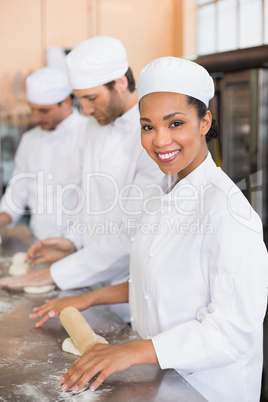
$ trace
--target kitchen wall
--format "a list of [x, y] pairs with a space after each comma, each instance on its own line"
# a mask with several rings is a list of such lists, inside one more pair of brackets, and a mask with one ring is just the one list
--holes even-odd
[[133, 69], [136, 79], [143, 65], [155, 58], [168, 55], [177, 56], [189, 55], [195, 53], [195, 0], [0, 0], [0, 50], [1, 54], [0, 73], [0, 102], [12, 98], [25, 98], [24, 87], [25, 77], [31, 72], [46, 64], [46, 50], [52, 47], [60, 47], [71, 49], [83, 40], [96, 35], [109, 35], [119, 38], [124, 44], [127, 49], [129, 57], [129, 63]]

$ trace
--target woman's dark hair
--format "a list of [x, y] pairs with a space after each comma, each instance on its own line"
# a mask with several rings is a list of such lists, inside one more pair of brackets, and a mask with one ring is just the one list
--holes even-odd
[[[201, 120], [206, 114], [207, 108], [205, 104], [201, 101], [197, 99], [190, 96], [187, 96], [187, 101], [189, 105], [195, 107], [199, 119]], [[208, 142], [218, 137], [218, 126], [215, 119], [212, 119], [212, 123], [210, 129], [206, 135], [206, 142]]]
[[[128, 89], [131, 93], [135, 91], [136, 87], [135, 81], [131, 68], [129, 67], [127, 71], [124, 75], [125, 75], [128, 81]], [[111, 81], [111, 82], [104, 84], [109, 90], [113, 90], [114, 89], [115, 81]]]

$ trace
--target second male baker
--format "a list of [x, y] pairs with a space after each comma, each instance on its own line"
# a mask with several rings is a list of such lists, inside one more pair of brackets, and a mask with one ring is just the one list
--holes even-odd
[[[141, 197], [146, 197], [145, 193], [153, 185], [160, 182], [162, 175], [142, 148], [140, 141], [140, 133], [139, 116], [134, 78], [128, 64], [125, 48], [119, 40], [110, 37], [100, 36], [81, 42], [67, 57], [67, 66], [73, 93], [80, 98], [84, 114], [90, 116], [88, 144], [84, 159], [83, 170], [84, 189], [88, 202], [80, 222], [72, 222], [70, 233], [65, 238], [51, 239], [34, 245], [29, 251], [28, 256], [35, 260], [35, 265], [42, 262], [55, 262], [48, 268], [31, 272], [17, 279], [7, 278], [0, 280], [0, 285], [12, 288], [20, 288], [24, 286], [35, 286], [56, 283], [59, 288], [64, 289], [78, 288], [99, 283], [106, 285], [123, 282], [128, 276], [131, 239], [127, 229], [117, 233], [107, 230], [107, 223], [112, 223], [113, 227], [122, 228], [126, 222], [126, 214], [132, 219], [142, 212]], [[87, 228], [97, 228], [93, 234], [86, 230], [82, 235], [75, 231], [75, 227], [80, 228], [79, 223], [87, 223]], [[120, 202], [115, 198], [123, 192], [125, 202]], [[123, 307], [120, 315], [126, 319], [126, 312]], [[69, 250], [70, 256], [61, 259]]]

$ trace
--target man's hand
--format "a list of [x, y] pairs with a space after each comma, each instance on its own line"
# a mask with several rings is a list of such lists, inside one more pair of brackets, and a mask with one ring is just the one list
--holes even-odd
[[50, 274], [50, 267], [48, 267], [43, 269], [37, 270], [31, 270], [26, 273], [26, 274], [19, 276], [10, 276], [2, 278], [0, 278], [0, 286], [18, 290], [28, 286], [41, 286], [54, 284], [54, 282]]
[[0, 227], [3, 227], [11, 223], [12, 220], [10, 215], [9, 214], [5, 212], [1, 212], [0, 215]]
[[84, 353], [81, 358], [77, 360], [68, 372], [61, 378], [62, 388], [65, 392], [73, 386], [72, 390], [76, 392], [80, 390], [89, 381], [96, 375], [99, 373], [98, 377], [89, 388], [92, 391], [96, 390], [108, 376], [116, 372], [124, 370], [135, 364], [150, 363], [159, 363], [151, 340], [144, 340], [140, 341], [131, 342], [120, 345], [95, 344], [87, 349]]
[[32, 310], [36, 313], [30, 314], [30, 318], [35, 318], [43, 316], [41, 320], [34, 325], [37, 327], [41, 327], [49, 318], [58, 316], [62, 310], [66, 307], [71, 306], [76, 307], [80, 311], [84, 310], [90, 307], [89, 298], [89, 293], [81, 295], [58, 298], [51, 300], [47, 300], [45, 304]]
[[26, 261], [27, 262], [31, 261], [31, 267], [33, 268], [40, 264], [45, 263], [52, 263], [61, 259], [71, 254], [76, 251], [76, 247], [74, 245], [69, 239], [61, 238], [53, 238], [49, 239], [41, 240], [31, 246], [27, 252]]

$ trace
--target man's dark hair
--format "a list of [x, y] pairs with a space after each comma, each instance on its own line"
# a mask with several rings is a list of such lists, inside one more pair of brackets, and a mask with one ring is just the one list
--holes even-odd
[[[71, 92], [71, 94], [66, 97], [67, 98], [69, 96], [71, 99], [72, 102], [74, 100], [74, 96]], [[63, 102], [64, 101], [61, 101], [57, 103], [60, 107], [61, 106]]]
[[[125, 74], [125, 75], [128, 81], [128, 89], [131, 93], [135, 91], [136, 87], [135, 80], [131, 69], [130, 66]], [[104, 84], [108, 89], [112, 91], [114, 89], [115, 81], [111, 81], [111, 82]]]

